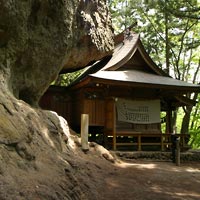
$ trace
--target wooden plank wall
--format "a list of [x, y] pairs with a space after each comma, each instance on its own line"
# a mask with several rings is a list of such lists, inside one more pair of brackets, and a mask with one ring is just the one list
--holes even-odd
[[54, 111], [59, 115], [65, 118], [68, 122], [69, 124], [71, 121], [70, 115], [71, 111], [71, 101], [69, 96], [58, 90], [59, 91], [47, 91], [40, 100], [39, 104], [42, 109], [44, 109]]

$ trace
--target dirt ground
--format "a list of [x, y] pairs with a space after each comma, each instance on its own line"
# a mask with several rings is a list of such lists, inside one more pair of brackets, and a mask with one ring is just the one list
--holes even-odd
[[[170, 161], [146, 159], [139, 159], [127, 158], [123, 161], [116, 157], [116, 153], [107, 150], [101, 146], [96, 144], [91, 144], [88, 152], [82, 151], [78, 142], [73, 150], [60, 154], [53, 148], [49, 148], [48, 142], [46, 145], [40, 145], [38, 150], [33, 149], [37, 156], [35, 160], [27, 160], [19, 156], [13, 147], [7, 148], [0, 147], [0, 178], [0, 200], [172, 200], [200, 200], [200, 162], [181, 162], [181, 166], [177, 166]], [[37, 142], [42, 142], [38, 136]], [[5, 158], [2, 162], [1, 158]], [[33, 146], [38, 148], [38, 145]], [[119, 157], [124, 159], [126, 157]]]
[[95, 174], [95, 179], [94, 181], [97, 186], [98, 200], [165, 200], [173, 199], [180, 200], [200, 200], [200, 162], [187, 162], [181, 163], [181, 166], [176, 166], [174, 163], [167, 161], [135, 160], [121, 161], [115, 163], [105, 162], [105, 163], [100, 160], [95, 159], [95, 163], [96, 169], [91, 169]]
[[137, 200], [145, 200], [152, 199], [165, 200], [174, 199], [195, 200], [200, 199], [200, 163], [185, 163], [178, 167], [171, 163], [167, 162], [138, 161], [134, 161], [130, 162], [123, 162], [119, 164], [114, 167], [114, 172], [108, 175], [104, 174], [105, 182], [100, 191], [102, 195], [102, 199], [128, 200], [132, 199]]

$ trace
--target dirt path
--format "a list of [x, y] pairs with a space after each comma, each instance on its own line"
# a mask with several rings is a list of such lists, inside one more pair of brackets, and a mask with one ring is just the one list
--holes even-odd
[[99, 200], [165, 200], [169, 200], [173, 199], [180, 200], [200, 200], [200, 163], [182, 163], [180, 167], [176, 166], [170, 162], [164, 162], [142, 161], [134, 160], [130, 162], [122, 162], [118, 164], [107, 166], [107, 170], [103, 172], [99, 170], [96, 174], [96, 182], [97, 180], [99, 185], [98, 189], [99, 195]]

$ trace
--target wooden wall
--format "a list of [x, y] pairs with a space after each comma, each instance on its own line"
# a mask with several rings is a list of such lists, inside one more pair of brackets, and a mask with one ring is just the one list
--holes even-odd
[[51, 87], [53, 88], [49, 88], [45, 94], [44, 94], [40, 100], [39, 105], [42, 109], [54, 111], [59, 115], [63, 117], [67, 120], [69, 124], [71, 123], [71, 119], [70, 115], [71, 111], [71, 98], [67, 93], [63, 91], [63, 89], [56, 87]]
[[89, 125], [92, 126], [104, 126], [105, 114], [105, 103], [104, 99], [99, 96], [95, 93], [89, 88], [84, 88], [80, 90], [72, 93], [72, 109], [71, 107], [72, 112], [71, 119], [72, 123], [72, 127], [80, 127], [80, 124], [81, 114], [89, 114]]
[[100, 87], [92, 88], [82, 88], [78, 90], [68, 92], [62, 88], [51, 87], [40, 100], [40, 106], [44, 109], [52, 110], [56, 112], [67, 120], [70, 126], [76, 130], [80, 127], [81, 119], [81, 114], [89, 114], [89, 126], [100, 127], [105, 127], [105, 130], [110, 131], [115, 129], [118, 130], [122, 129], [126, 130], [130, 130], [136, 132], [141, 131], [139, 132], [160, 133], [160, 123], [156, 124], [135, 124], [117, 121], [116, 116], [115, 104], [114, 95], [118, 96], [120, 92], [120, 96], [125, 98], [129, 97], [130, 99], [133, 92], [130, 88], [126, 90], [125, 89], [109, 88], [105, 92], [105, 88], [98, 88]]

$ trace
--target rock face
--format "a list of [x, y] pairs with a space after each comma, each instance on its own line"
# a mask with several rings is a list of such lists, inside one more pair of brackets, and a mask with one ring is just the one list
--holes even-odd
[[61, 69], [74, 69], [82, 67], [91, 61], [110, 54], [113, 48], [113, 44], [111, 23], [105, 0], [18, 0], [0, 0], [0, 90], [0, 191], [0, 200], [51, 199], [96, 199], [94, 194], [90, 191], [91, 197], [85, 192], [91, 188], [85, 181], [81, 186], [78, 181], [84, 179], [79, 169], [84, 167], [84, 161], [81, 161], [81, 152], [79, 147], [75, 145], [76, 137], [70, 134], [70, 130], [65, 120], [55, 114], [48, 111], [43, 111], [37, 108], [37, 102], [49, 85], [57, 76]]
[[14, 0], [1, 0], [0, 5], [1, 9], [0, 16], [0, 69], [4, 75], [4, 82], [8, 83], [9, 90], [13, 93], [16, 98], [21, 99], [33, 105], [37, 103], [37, 101], [57, 75], [62, 68], [79, 68], [86, 65], [91, 61], [107, 55], [113, 48], [111, 21], [109, 15], [106, 5], [106, 0], [95, 0], [89, 1], [85, 0], [26, 0], [20, 1]]
[[[87, 155], [81, 151], [79, 138], [70, 131], [66, 121], [55, 113], [31, 108], [28, 104], [21, 100], [15, 101], [12, 100], [13, 97], [8, 95], [5, 102], [1, 101], [0, 106], [0, 114], [1, 112], [0, 124], [0, 200], [35, 200], [39, 199], [58, 200], [96, 200], [100, 198], [96, 190], [98, 180], [95, 180], [95, 173], [92, 171], [101, 171], [101, 163], [109, 162], [104, 159], [105, 158], [113, 162], [114, 160], [111, 155], [100, 147], [94, 144]], [[0, 98], [2, 101], [2, 93]]]
[[82, 1], [78, 8], [78, 13], [81, 13], [81, 18], [77, 18], [77, 27], [79, 27], [79, 31], [77, 31], [75, 37], [74, 41], [78, 41], [73, 43], [73, 47], [69, 54], [66, 62], [64, 62], [64, 69], [74, 67], [78, 67], [85, 66], [93, 57], [98, 59], [102, 57], [102, 55], [110, 55], [111, 49], [113, 49], [113, 41], [109, 38], [111, 38], [112, 34], [111, 20], [109, 16], [107, 7], [104, 1], [92, 0], [90, 1], [86, 0]]

